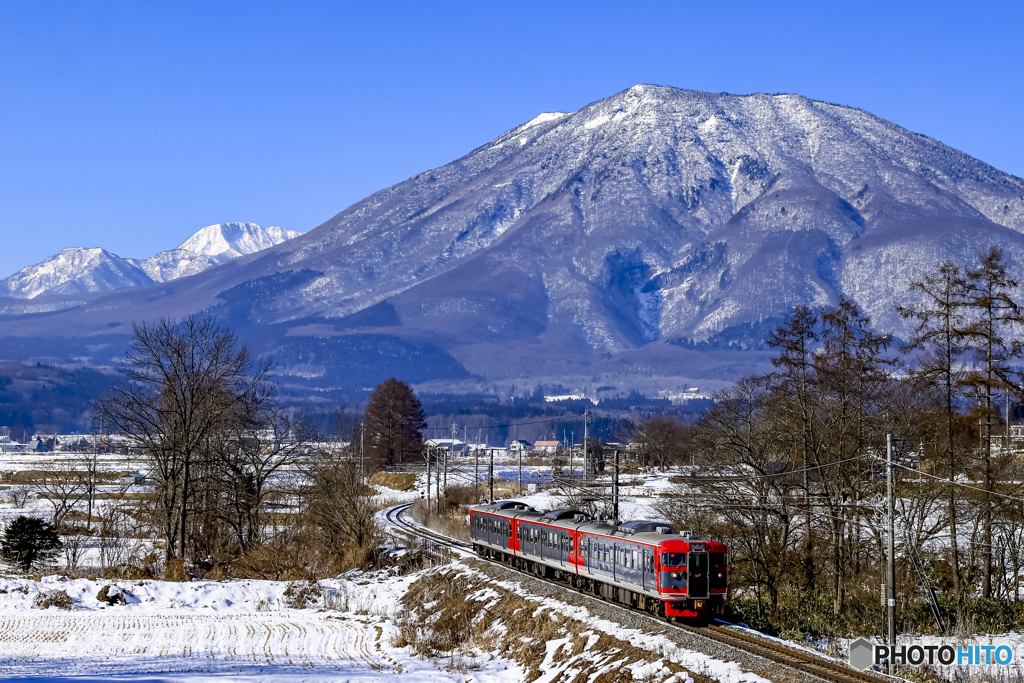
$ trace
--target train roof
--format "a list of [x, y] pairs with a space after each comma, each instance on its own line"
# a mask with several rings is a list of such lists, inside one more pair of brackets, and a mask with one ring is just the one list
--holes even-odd
[[721, 542], [708, 539], [691, 537], [689, 532], [680, 533], [669, 523], [644, 520], [636, 520], [620, 523], [616, 520], [606, 519], [593, 519], [584, 513], [567, 509], [559, 509], [548, 511], [540, 511], [519, 501], [507, 500], [489, 504], [471, 507], [475, 511], [537, 522], [558, 528], [571, 529], [616, 538], [629, 539], [652, 545], [658, 545], [666, 541], [681, 541], [689, 543], [704, 543], [721, 544]]

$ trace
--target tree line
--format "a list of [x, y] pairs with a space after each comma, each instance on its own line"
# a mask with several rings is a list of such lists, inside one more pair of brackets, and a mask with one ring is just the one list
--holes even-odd
[[1024, 501], [1021, 497], [1021, 442], [1010, 434], [1012, 411], [1022, 398], [1022, 318], [1017, 280], [1008, 273], [1003, 252], [994, 246], [970, 266], [947, 261], [909, 285], [916, 301], [897, 308], [913, 333], [899, 346], [891, 335], [876, 330], [858, 305], [847, 299], [819, 310], [799, 306], [766, 342], [775, 352], [772, 372], [747, 377], [715, 396], [715, 404], [693, 424], [688, 441], [698, 472], [683, 484], [680, 497], [663, 502], [662, 511], [682, 524], [722, 538], [730, 544], [733, 585], [759, 615], [777, 615], [809, 600], [820, 600], [832, 615], [878, 614], [885, 539], [882, 512], [887, 434], [895, 437], [899, 465], [896, 520], [902, 605], [908, 610], [923, 599], [922, 587], [935, 585], [950, 597], [943, 603], [953, 617], [963, 622], [976, 598], [1017, 599], [1024, 540]]
[[[296, 575], [320, 575], [371, 562], [379, 544], [374, 491], [366, 482], [377, 469], [414, 462], [422, 458], [423, 411], [410, 386], [396, 379], [385, 380], [373, 391], [364, 415], [354, 426], [339, 423], [337, 431], [348, 431], [349, 442], [321, 438], [295, 412], [279, 405], [270, 361], [256, 359], [234, 334], [209, 317], [190, 317], [178, 322], [168, 320], [135, 325], [118, 384], [92, 407], [100, 441], [115, 436], [126, 453], [135, 457], [151, 486], [108, 492], [115, 479], [101, 469], [96, 452], [61, 460], [41, 470], [24, 473], [28, 485], [53, 508], [48, 528], [64, 535], [60, 548], [73, 568], [86, 544], [99, 542], [104, 565], [116, 563], [131, 571], [160, 566], [180, 573], [186, 565], [278, 579]], [[147, 540], [155, 540], [162, 558], [151, 553]], [[51, 547], [37, 559], [48, 559], [58, 549]], [[18, 487], [18, 495], [27, 495], [29, 488]]]

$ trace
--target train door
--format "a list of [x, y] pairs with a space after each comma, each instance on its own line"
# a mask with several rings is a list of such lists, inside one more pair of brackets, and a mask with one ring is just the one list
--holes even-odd
[[642, 585], [645, 590], [656, 590], [655, 580], [654, 582], [655, 575], [654, 556], [652, 548], [643, 547], [642, 574]]
[[687, 569], [687, 577], [688, 597], [707, 597], [709, 585], [709, 564], [708, 553], [704, 552], [691, 552], [689, 555]]

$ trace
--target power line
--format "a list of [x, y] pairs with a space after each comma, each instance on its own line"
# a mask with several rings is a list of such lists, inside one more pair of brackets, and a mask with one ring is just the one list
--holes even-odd
[[[1024, 502], [1024, 499], [1019, 496], [1013, 496], [996, 492], [950, 480], [934, 475], [929, 474], [918, 470], [910, 470], [920, 475], [926, 477], [942, 482], [946, 484], [950, 484], [977, 491], [1017, 502]], [[910, 469], [898, 465], [895, 467], [901, 467], [904, 469]], [[870, 456], [877, 458], [878, 456]]]
[[[570, 414], [557, 417], [547, 418], [502, 424], [480, 425], [474, 425], [473, 428], [484, 429], [496, 429], [516, 427], [525, 425], [546, 423], [563, 421], [567, 422], [585, 419], [583, 415]], [[439, 431], [446, 433], [451, 428], [443, 427], [426, 427], [425, 430], [430, 431]]]

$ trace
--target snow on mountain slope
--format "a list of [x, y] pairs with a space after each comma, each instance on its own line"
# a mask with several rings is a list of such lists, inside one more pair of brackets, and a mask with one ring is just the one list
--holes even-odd
[[204, 255], [215, 258], [219, 263], [239, 256], [251, 254], [277, 245], [300, 235], [301, 233], [277, 227], [262, 228], [256, 224], [236, 222], [209, 226], [201, 230], [180, 245], [177, 249]]
[[[96, 296], [94, 302], [61, 302], [78, 308], [18, 324], [18, 335], [55, 335], [71, 328], [95, 334], [125, 321], [211, 310], [256, 335], [274, 326], [273, 351], [286, 368], [291, 353], [301, 377], [317, 377], [362, 352], [357, 368], [402, 355], [378, 350], [382, 339], [413, 345], [429, 339], [439, 366], [490, 378], [530, 373], [565, 374], [570, 363], [590, 374], [598, 359], [612, 371], [669, 373], [674, 351], [696, 343], [755, 346], [797, 304], [824, 305], [850, 295], [887, 331], [904, 331], [893, 305], [908, 301], [907, 281], [947, 258], [969, 263], [992, 243], [1004, 247], [1012, 272], [1024, 271], [1024, 181], [947, 146], [858, 109], [789, 94], [736, 96], [640, 85], [570, 113], [542, 114], [442, 167], [429, 170], [365, 198], [308, 233], [173, 285]], [[197, 240], [214, 257], [221, 238], [216, 233]], [[625, 360], [639, 354], [658, 363]]]
[[69, 248], [35, 266], [30, 266], [0, 282], [0, 296], [30, 299], [43, 294], [56, 295], [103, 291], [121, 288], [146, 286], [195, 274], [220, 263], [274, 246], [301, 234], [278, 227], [262, 228], [254, 223], [227, 223], [205, 227], [175, 249], [163, 252], [145, 260], [122, 258], [99, 248]]
[[[969, 260], [995, 239], [1006, 245], [1013, 263], [1024, 263], [1024, 182], [955, 150], [858, 109], [787, 95], [732, 96], [642, 85], [565, 115], [538, 117], [445, 166], [418, 175], [355, 204], [303, 238], [268, 253], [262, 264], [266, 269], [307, 268], [324, 274], [280, 298], [279, 320], [314, 314], [341, 318], [387, 298], [405, 326], [480, 334], [499, 340], [509, 334], [597, 353], [622, 351], [662, 339], [711, 339], [785, 315], [795, 303], [833, 303], [853, 279], [859, 282], [873, 315], [899, 325], [889, 309], [906, 296], [905, 275], [922, 272], [939, 257]], [[859, 270], [866, 257], [916, 232], [919, 221], [935, 223], [929, 245], [908, 254], [901, 272]], [[967, 234], [964, 240], [951, 240], [946, 230]]]
[[36, 265], [24, 269], [0, 282], [0, 295], [22, 298], [33, 298], [43, 293], [56, 294], [70, 294], [111, 289], [129, 286], [144, 286], [154, 284], [154, 280], [132, 260], [123, 259], [100, 248], [68, 248]]

